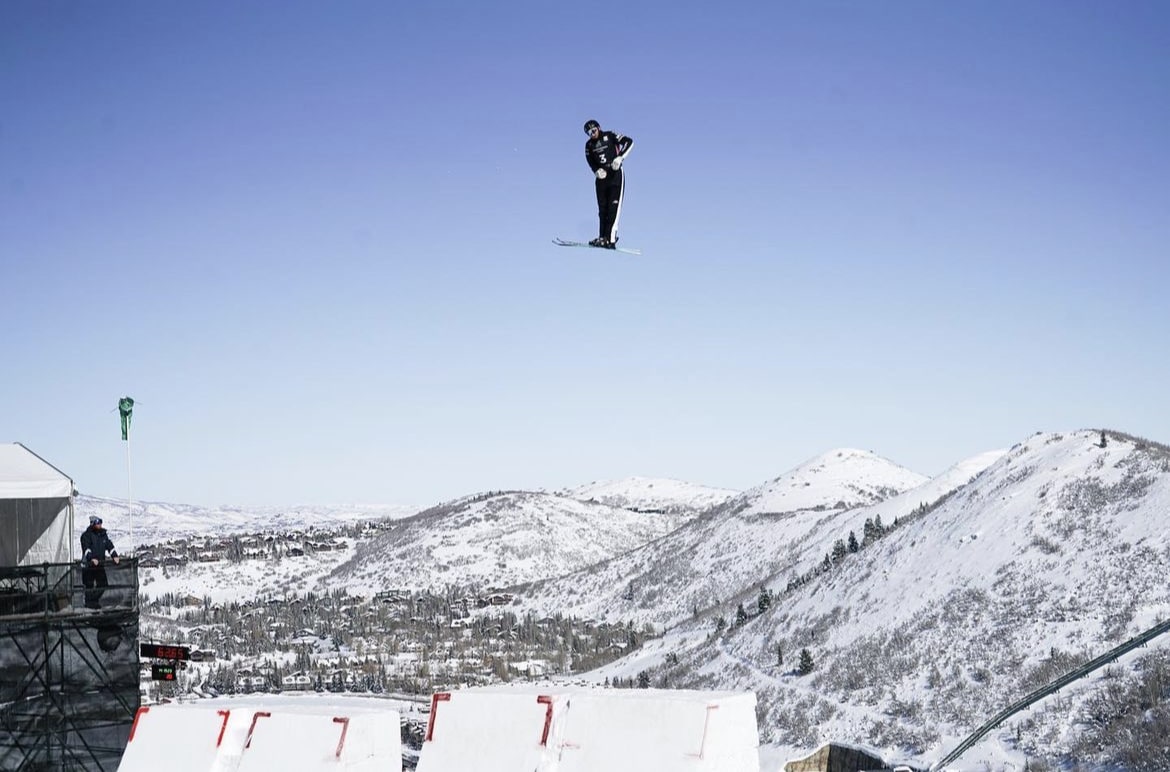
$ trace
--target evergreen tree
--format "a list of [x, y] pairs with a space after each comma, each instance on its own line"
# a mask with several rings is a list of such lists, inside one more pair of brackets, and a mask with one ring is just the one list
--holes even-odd
[[799, 674], [804, 675], [811, 673], [814, 668], [814, 663], [811, 654], [807, 648], [801, 650], [798, 668]]
[[748, 616], [743, 604], [741, 602], [737, 608], [735, 623], [735, 627], [740, 627], [747, 622]]
[[832, 552], [832, 558], [834, 562], [839, 561], [848, 554], [848, 550], [846, 543], [843, 539], [837, 539], [834, 544]]
[[648, 670], [643, 670], [638, 673], [637, 678], [637, 687], [640, 689], [648, 689], [650, 686], [650, 674]]
[[856, 553], [860, 550], [860, 546], [854, 532], [850, 530], [848, 541], [848, 551], [851, 553]]
[[773, 594], [766, 588], [761, 587], [757, 603], [758, 613], [763, 614], [772, 606]]
[[876, 537], [879, 538], [883, 536], [887, 529], [883, 526], [880, 514], [875, 516], [874, 523], [874, 529]]
[[777, 667], [783, 667], [783, 645], [778, 643], [776, 646], [776, 663]]

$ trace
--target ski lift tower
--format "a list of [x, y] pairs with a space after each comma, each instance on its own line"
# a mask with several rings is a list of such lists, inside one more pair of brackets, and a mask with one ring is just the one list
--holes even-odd
[[81, 585], [81, 567], [74, 558], [73, 481], [20, 443], [0, 444], [0, 580], [0, 769], [28, 772], [53, 769], [113, 772], [117, 769], [139, 704], [138, 601], [137, 561], [128, 558], [105, 566], [108, 586], [98, 599]]

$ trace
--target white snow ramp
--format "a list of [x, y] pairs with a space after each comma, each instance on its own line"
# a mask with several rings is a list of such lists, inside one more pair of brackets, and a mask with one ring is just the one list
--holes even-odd
[[139, 709], [118, 772], [154, 772], [163, 768], [169, 772], [250, 772], [256, 770], [346, 770], [350, 772], [383, 771], [401, 772], [400, 720], [397, 711], [359, 712], [349, 715], [240, 708], [233, 710], [186, 706], [152, 706]]
[[419, 759], [418, 772], [454, 772], [473, 769], [479, 772], [680, 772], [759, 772], [755, 695], [751, 693], [703, 692], [692, 691], [537, 688], [489, 688], [434, 694], [426, 739]]

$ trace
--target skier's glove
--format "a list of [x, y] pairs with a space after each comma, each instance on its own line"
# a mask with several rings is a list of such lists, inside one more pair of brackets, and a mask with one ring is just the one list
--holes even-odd
[[623, 159], [620, 155], [613, 160], [611, 167], [614, 171], [618, 171], [621, 167]]
[[607, 175], [605, 168], [599, 168], [595, 171], [597, 179], [604, 179]]

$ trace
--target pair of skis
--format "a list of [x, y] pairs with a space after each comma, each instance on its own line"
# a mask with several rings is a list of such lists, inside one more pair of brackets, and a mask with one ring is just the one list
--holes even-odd
[[[558, 238], [554, 238], [553, 243], [559, 246], [572, 247], [584, 247], [598, 249], [610, 249], [608, 248], [595, 246], [586, 242], [574, 241]], [[617, 246], [610, 251], [616, 251], [632, 255], [641, 255], [641, 251], [637, 249], [627, 248]]]

